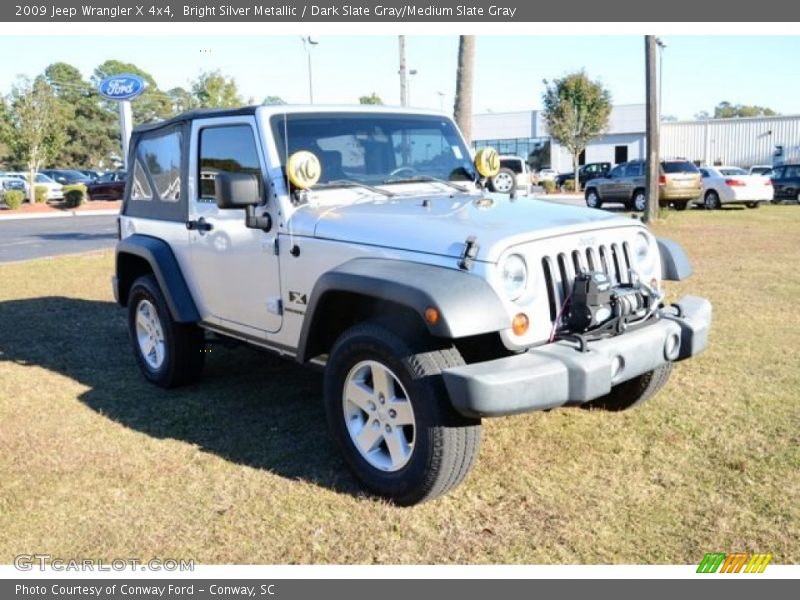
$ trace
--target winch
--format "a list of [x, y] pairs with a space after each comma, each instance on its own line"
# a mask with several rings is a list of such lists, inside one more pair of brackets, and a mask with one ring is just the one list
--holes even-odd
[[566, 307], [563, 321], [570, 333], [581, 334], [589, 332], [618, 334], [626, 330], [630, 324], [648, 318], [659, 304], [661, 297], [659, 293], [641, 282], [634, 271], [630, 271], [630, 283], [614, 285], [608, 275], [601, 271], [584, 271], [577, 274]]

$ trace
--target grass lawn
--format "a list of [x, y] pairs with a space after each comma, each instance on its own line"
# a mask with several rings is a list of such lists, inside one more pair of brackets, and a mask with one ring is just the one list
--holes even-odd
[[0, 563], [10, 563], [17, 553], [46, 553], [58, 557], [194, 559], [197, 563], [697, 563], [708, 550], [773, 552], [773, 563], [800, 563], [800, 206], [770, 206], [755, 210], [671, 212], [655, 229], [683, 244], [692, 258], [696, 274], [686, 283], [667, 285], [671, 300], [688, 292], [709, 297], [715, 309], [711, 347], [703, 356], [678, 366], [667, 388], [644, 407], [620, 414], [571, 409], [486, 421], [480, 459], [468, 481], [448, 496], [412, 509], [397, 508], [362, 494], [327, 438], [319, 374], [251, 350], [213, 347], [202, 384], [168, 393], [143, 382], [128, 346], [125, 313], [112, 302], [109, 279], [113, 269], [112, 252], [0, 265]]

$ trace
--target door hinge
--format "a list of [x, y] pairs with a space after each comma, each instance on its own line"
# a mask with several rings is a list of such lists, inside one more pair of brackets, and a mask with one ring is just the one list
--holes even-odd
[[278, 256], [279, 254], [279, 240], [278, 236], [276, 236], [273, 245], [274, 255]]
[[274, 314], [280, 316], [283, 314], [283, 304], [281, 298], [277, 297], [267, 297], [266, 303], [267, 309], [269, 313]]

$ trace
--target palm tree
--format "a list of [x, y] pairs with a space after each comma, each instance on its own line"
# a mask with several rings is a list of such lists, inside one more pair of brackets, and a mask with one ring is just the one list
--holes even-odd
[[472, 141], [471, 132], [473, 83], [474, 75], [475, 41], [475, 36], [467, 35], [461, 35], [459, 40], [458, 65], [454, 109], [454, 118], [469, 145]]

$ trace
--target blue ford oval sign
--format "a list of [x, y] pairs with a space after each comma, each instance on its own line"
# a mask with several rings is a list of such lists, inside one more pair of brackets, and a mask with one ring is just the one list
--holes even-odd
[[139, 76], [131, 74], [121, 74], [108, 77], [101, 81], [98, 86], [98, 90], [101, 95], [107, 99], [120, 101], [133, 99], [145, 91], [146, 84], [143, 78]]

